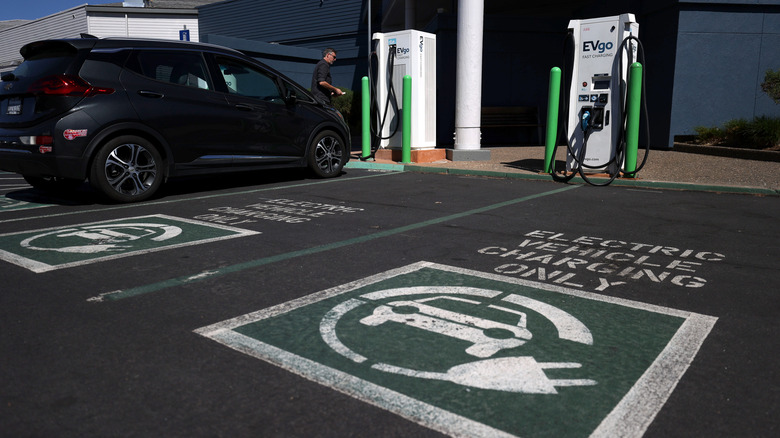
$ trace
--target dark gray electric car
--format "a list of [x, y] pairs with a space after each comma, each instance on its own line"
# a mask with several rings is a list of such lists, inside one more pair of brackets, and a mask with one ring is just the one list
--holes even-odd
[[339, 175], [349, 158], [350, 133], [339, 111], [316, 102], [309, 92], [281, 74], [240, 52], [213, 45], [172, 41], [84, 38], [78, 39], [48, 40], [27, 44], [19, 51], [25, 60], [11, 73], [3, 74], [0, 86], [0, 170], [21, 174], [33, 186], [46, 189], [65, 189], [88, 179], [92, 186], [113, 200], [125, 203], [149, 198], [168, 177], [197, 174], [285, 167], [310, 167], [319, 178]]

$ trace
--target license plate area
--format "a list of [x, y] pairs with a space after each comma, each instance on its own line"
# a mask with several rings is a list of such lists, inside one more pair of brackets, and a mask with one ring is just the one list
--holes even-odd
[[22, 99], [18, 97], [13, 97], [8, 99], [6, 111], [6, 115], [18, 115], [22, 114]]

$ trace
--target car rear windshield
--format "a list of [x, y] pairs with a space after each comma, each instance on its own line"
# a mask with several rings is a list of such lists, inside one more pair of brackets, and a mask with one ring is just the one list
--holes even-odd
[[50, 42], [45, 44], [26, 46], [23, 55], [25, 59], [13, 72], [17, 78], [39, 78], [51, 75], [63, 74], [67, 72], [68, 68], [77, 58], [77, 49], [67, 43]]

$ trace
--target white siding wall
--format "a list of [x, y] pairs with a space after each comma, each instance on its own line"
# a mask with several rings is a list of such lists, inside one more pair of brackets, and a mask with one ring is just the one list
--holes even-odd
[[87, 32], [87, 20], [84, 6], [62, 12], [12, 28], [0, 32], [0, 71], [10, 70], [22, 60], [19, 49], [27, 43], [50, 38], [67, 38], [78, 37], [80, 33]]
[[179, 40], [179, 30], [186, 29], [190, 31], [190, 41], [199, 41], [198, 16], [191, 13], [158, 14], [113, 12], [86, 12], [86, 6], [81, 6], [8, 29], [0, 31], [0, 72], [13, 70], [22, 60], [19, 50], [22, 46], [30, 42], [47, 39], [70, 38], [78, 38], [81, 33], [87, 33], [100, 37], [131, 37]]
[[135, 37], [179, 40], [179, 30], [186, 29], [190, 31], [190, 40], [198, 42], [198, 23], [197, 16], [177, 17], [169, 15], [135, 14], [130, 13], [121, 15], [102, 13], [92, 13], [88, 18], [88, 33], [100, 37]]

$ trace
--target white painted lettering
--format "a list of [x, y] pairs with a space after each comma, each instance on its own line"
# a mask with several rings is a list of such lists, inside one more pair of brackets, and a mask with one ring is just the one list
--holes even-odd
[[507, 251], [507, 249], [502, 247], [488, 247], [478, 250], [478, 252], [482, 254], [493, 255], [498, 255], [502, 253], [503, 252]]
[[615, 253], [610, 253], [605, 256], [605, 259], [615, 261], [629, 261], [635, 258], [636, 257], [631, 254], [618, 252], [613, 252]]
[[600, 285], [595, 289], [598, 291], [603, 291], [612, 286], [622, 285], [627, 283], [620, 281], [610, 283], [607, 280], [603, 278], [599, 278]]
[[618, 268], [615, 264], [598, 263], [594, 263], [587, 266], [586, 269], [593, 272], [604, 274], [611, 274], [615, 272]]
[[[542, 230], [535, 230], [524, 234], [526, 238], [519, 242], [516, 247], [490, 246], [477, 250], [481, 254], [516, 260], [524, 262], [503, 264], [494, 269], [499, 273], [513, 275], [577, 287], [586, 287], [581, 284], [567, 282], [582, 271], [596, 273], [598, 277], [591, 274], [583, 284], [588, 284], [598, 292], [631, 281], [645, 281], [653, 283], [665, 283], [688, 288], [699, 288], [707, 284], [705, 279], [690, 275], [675, 275], [674, 271], [693, 274], [706, 262], [724, 261], [725, 256], [721, 253], [680, 248], [662, 245], [657, 245], [591, 236], [577, 236], [567, 237], [564, 233]], [[548, 271], [552, 267], [560, 269]]]
[[580, 243], [584, 245], [588, 245], [593, 246], [597, 245], [597, 241], [599, 241], [603, 240], [603, 239], [596, 237], [581, 236], [571, 241], [575, 243]]
[[528, 269], [527, 265], [515, 264], [505, 264], [495, 268], [496, 272], [504, 274], [518, 274]]
[[671, 280], [672, 284], [689, 288], [698, 288], [702, 287], [706, 284], [706, 280], [699, 277], [695, 277], [686, 275], [678, 275]]
[[637, 258], [635, 262], [634, 261], [635, 264], [649, 266], [660, 267], [660, 265], [658, 264], [645, 262], [651, 257], [647, 256], [642, 256], [638, 258]]
[[725, 256], [721, 254], [712, 252], [700, 252], [696, 254], [695, 258], [705, 261], [721, 261], [725, 259]]
[[565, 264], [568, 268], [573, 269], [577, 269], [577, 265], [585, 265], [589, 263], [587, 260], [579, 259], [575, 259], [568, 257], [564, 257], [564, 258], [552, 264], [558, 266]]
[[690, 261], [674, 260], [668, 266], [667, 264], [667, 269], [675, 269], [690, 272], [697, 272], [691, 265], [701, 266], [701, 263], [697, 262]]

